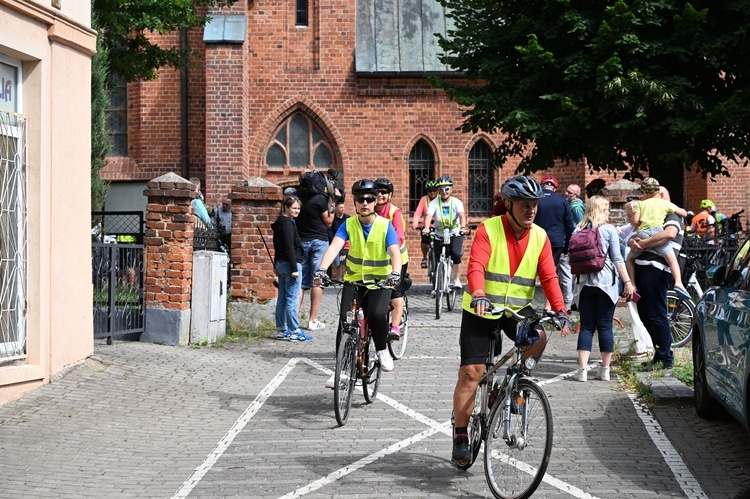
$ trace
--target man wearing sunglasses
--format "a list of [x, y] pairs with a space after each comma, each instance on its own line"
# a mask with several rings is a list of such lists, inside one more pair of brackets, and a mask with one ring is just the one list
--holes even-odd
[[[425, 227], [424, 221], [429, 204], [432, 200], [436, 199], [438, 191], [437, 182], [433, 180], [428, 180], [425, 185], [427, 195], [422, 197], [414, 213], [412, 221], [412, 226], [415, 231]], [[422, 259], [420, 265], [421, 268], [427, 268], [427, 254], [429, 249], [430, 237], [422, 234], [421, 239], [421, 245]]]
[[391, 299], [393, 310], [389, 335], [392, 340], [400, 340], [401, 336], [401, 331], [399, 328], [404, 310], [405, 278], [407, 275], [409, 258], [405, 240], [405, 219], [401, 209], [395, 206], [391, 201], [392, 195], [394, 191], [394, 187], [391, 181], [386, 178], [378, 178], [374, 182], [378, 191], [375, 210], [377, 215], [388, 219], [393, 225], [397, 235], [400, 248], [402, 262], [401, 273], [402, 278], [398, 286], [393, 289]]
[[457, 288], [463, 288], [459, 277], [459, 267], [463, 251], [463, 235], [467, 227], [467, 217], [462, 201], [452, 196], [453, 180], [448, 176], [442, 176], [437, 180], [439, 196], [430, 203], [428, 207], [423, 234], [428, 235], [430, 224], [435, 220], [435, 227], [438, 236], [442, 236], [442, 232], [446, 228], [450, 229], [451, 237], [450, 245], [451, 257], [453, 264], [450, 278], [453, 282], [453, 286]]
[[[375, 206], [378, 190], [374, 182], [368, 179], [363, 179], [353, 183], [352, 190], [357, 216], [348, 218], [339, 228], [323, 257], [320, 266], [313, 279], [316, 285], [327, 279], [326, 268], [331, 264], [346, 242], [350, 243], [346, 264], [345, 284], [341, 296], [340, 318], [336, 341], [337, 348], [342, 334], [341, 325], [346, 317], [347, 307], [355, 293], [359, 293], [358, 300], [362, 307], [370, 325], [378, 359], [382, 370], [387, 373], [393, 370], [393, 360], [387, 349], [387, 337], [389, 330], [387, 315], [391, 294], [391, 288], [378, 288], [363, 290], [347, 283], [371, 283], [385, 279], [387, 285], [393, 287], [400, 282], [401, 256], [398, 238], [392, 223], [387, 218], [378, 216], [375, 211]], [[334, 388], [334, 375], [325, 383], [327, 388]]]

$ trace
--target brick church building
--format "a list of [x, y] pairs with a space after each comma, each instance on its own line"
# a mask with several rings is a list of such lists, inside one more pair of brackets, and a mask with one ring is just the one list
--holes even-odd
[[[458, 78], [437, 60], [439, 49], [434, 33], [448, 30], [443, 8], [436, 0], [351, 1], [317, 0], [239, 0], [233, 7], [211, 10], [212, 22], [204, 29], [191, 30], [182, 41], [200, 54], [185, 72], [165, 68], [157, 80], [124, 85], [111, 105], [110, 126], [116, 142], [103, 176], [113, 184], [105, 206], [109, 210], [144, 208], [144, 182], [169, 172], [201, 179], [208, 206], [216, 206], [232, 186], [257, 176], [281, 186], [296, 185], [299, 173], [309, 165], [342, 171], [347, 187], [358, 178], [389, 177], [396, 186], [393, 202], [410, 213], [416, 207], [426, 180], [449, 174], [455, 181], [455, 195], [465, 203], [472, 223], [482, 221], [491, 211], [493, 196], [504, 179], [513, 175], [517, 164], [512, 161], [495, 171], [488, 161], [500, 137], [482, 133], [465, 134], [455, 130], [462, 121], [461, 109], [423, 79], [426, 73]], [[750, 206], [750, 169], [730, 167], [732, 177], [709, 181], [687, 171], [682, 178], [659, 179], [670, 189], [675, 203], [697, 211], [700, 199], [711, 198], [726, 215]], [[575, 164], [554, 164], [545, 172], [556, 176], [563, 187], [571, 182], [583, 186], [595, 178], [614, 181], [616, 176], [590, 171], [585, 159]], [[179, 32], [156, 38], [165, 44], [180, 46]], [[419, 237], [406, 235], [412, 255], [418, 253]]]

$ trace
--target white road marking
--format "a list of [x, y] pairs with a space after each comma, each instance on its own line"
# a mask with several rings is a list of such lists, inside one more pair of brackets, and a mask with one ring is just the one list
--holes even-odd
[[642, 421], [650, 437], [657, 448], [661, 453], [666, 463], [672, 472], [676, 480], [687, 497], [701, 499], [708, 499], [702, 488], [669, 440], [665, 435], [661, 427], [652, 415], [639, 403], [634, 395], [628, 394], [629, 397], [638, 415]]
[[[299, 362], [303, 362], [329, 375], [332, 370], [310, 359], [304, 358], [292, 358], [260, 392], [204, 461], [191, 475], [171, 499], [186, 498], [211, 469], [251, 419], [261, 408]], [[299, 497], [319, 489], [344, 477], [384, 457], [440, 432], [451, 436], [450, 420], [440, 423], [383, 394], [379, 394], [377, 398], [407, 416], [428, 426], [429, 428], [411, 437], [398, 442], [331, 473], [326, 476], [283, 496], [282, 499]], [[633, 395], [629, 394], [631, 400], [652, 439], [662, 454], [684, 492], [690, 497], [707, 498], [700, 486], [663, 433], [657, 422], [641, 408]], [[568, 483], [545, 474], [543, 481], [548, 484], [579, 499], [595, 499], [597, 498]], [[574, 371], [537, 383], [543, 385], [563, 380], [574, 375]], [[408, 357], [414, 359], [454, 359], [454, 357]], [[517, 467], [522, 470], [530, 467], [524, 463], [518, 462]], [[588, 369], [595, 368], [597, 364], [590, 364]]]

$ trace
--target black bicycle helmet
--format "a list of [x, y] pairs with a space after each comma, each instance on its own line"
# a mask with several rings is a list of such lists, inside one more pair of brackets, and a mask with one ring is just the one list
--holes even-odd
[[379, 189], [384, 189], [388, 191], [389, 193], [393, 193], [394, 192], [394, 188], [392, 183], [389, 179], [385, 178], [379, 178], [374, 181], [375, 186]]
[[543, 198], [544, 196], [543, 190], [538, 182], [531, 178], [526, 176], [517, 176], [507, 180], [502, 184], [501, 191], [503, 199], [511, 201], [515, 200], [532, 199], [537, 200]]
[[366, 194], [377, 195], [377, 188], [374, 182], [368, 179], [362, 179], [357, 181], [353, 184], [351, 189], [352, 195], [364, 195]]

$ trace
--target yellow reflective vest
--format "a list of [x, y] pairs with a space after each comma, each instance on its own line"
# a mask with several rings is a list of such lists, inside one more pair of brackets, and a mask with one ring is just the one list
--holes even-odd
[[347, 282], [371, 282], [384, 279], [392, 272], [391, 260], [386, 248], [386, 239], [389, 220], [383, 217], [376, 216], [366, 240], [363, 229], [358, 216], [351, 216], [345, 222], [350, 244], [346, 260], [346, 274], [343, 279]]
[[[535, 224], [531, 225], [528, 245], [518, 268], [511, 279], [510, 268], [507, 250], [507, 242], [501, 216], [497, 216], [483, 222], [491, 245], [491, 255], [485, 270], [484, 291], [493, 306], [504, 306], [517, 311], [531, 304], [534, 295], [538, 264], [547, 236], [545, 231]], [[468, 291], [463, 296], [462, 305], [463, 309], [474, 314], [471, 304], [472, 298]], [[484, 315], [488, 318], [497, 318], [497, 316]]]
[[[405, 238], [404, 236], [404, 241], [400, 248], [401, 258], [402, 262], [402, 266], [409, 262], [407, 247]], [[388, 218], [392, 223], [395, 214], [399, 209], [391, 203], [389, 205], [389, 211]], [[402, 212], [401, 211], [402, 225], [405, 231], [406, 226], [406, 222]]]

